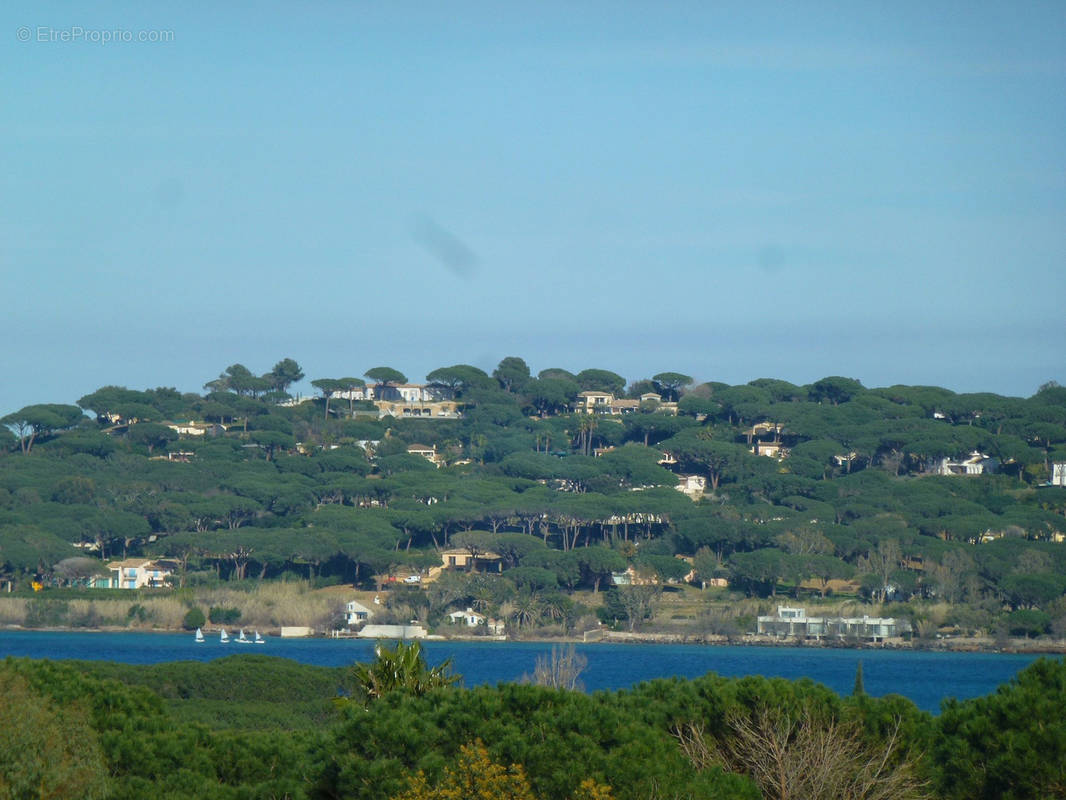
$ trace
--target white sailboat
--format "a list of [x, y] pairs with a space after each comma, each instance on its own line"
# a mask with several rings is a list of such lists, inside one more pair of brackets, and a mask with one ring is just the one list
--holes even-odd
[[265, 639], [261, 636], [257, 630], [254, 633], [254, 637], [253, 642], [256, 644], [264, 644], [266, 643]]
[[195, 641], [198, 643], [202, 643], [205, 641], [203, 633], [201, 628], [197, 628], [195, 634]]
[[252, 643], [252, 640], [248, 639], [245, 635], [244, 630], [240, 628], [238, 636], [235, 643], [245, 644]]
[[220, 633], [220, 643], [224, 644], [229, 642], [229, 637], [225, 629], [223, 628]]

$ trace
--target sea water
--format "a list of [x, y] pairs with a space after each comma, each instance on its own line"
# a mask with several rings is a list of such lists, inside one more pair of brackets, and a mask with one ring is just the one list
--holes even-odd
[[[921, 708], [936, 713], [945, 697], [964, 699], [991, 693], [1038, 657], [1031, 655], [1011, 655], [991, 653], [954, 653], [899, 650], [697, 645], [579, 644], [576, 649], [589, 660], [581, 679], [587, 691], [627, 688], [647, 680], [671, 676], [694, 677], [712, 672], [731, 677], [754, 675], [792, 679], [807, 677], [845, 695], [851, 692], [858, 663], [862, 661], [865, 691], [870, 695], [901, 694]], [[191, 634], [2, 631], [0, 635], [0, 656], [64, 659], [106, 660], [135, 664], [147, 664], [187, 660], [205, 661], [241, 653], [268, 654], [318, 666], [340, 666], [373, 659], [374, 641], [353, 639], [267, 639], [266, 645], [219, 643], [217, 633], [197, 644]], [[538, 658], [550, 655], [552, 644], [539, 642], [479, 642], [427, 641], [423, 645], [427, 660], [432, 666], [450, 658], [453, 670], [462, 675], [465, 686], [517, 681], [533, 673]]]

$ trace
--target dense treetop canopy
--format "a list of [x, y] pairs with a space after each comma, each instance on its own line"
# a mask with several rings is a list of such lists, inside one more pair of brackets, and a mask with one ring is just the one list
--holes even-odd
[[[189, 572], [211, 569], [224, 577], [330, 574], [356, 583], [398, 568], [421, 570], [439, 561], [457, 534], [483, 533], [482, 550], [505, 555], [496, 606], [524, 586], [538, 594], [600, 588], [613, 570], [646, 568], [665, 581], [686, 578], [668, 557], [684, 556], [701, 565], [688, 580], [727, 577], [733, 590], [761, 596], [802, 589], [821, 595], [842, 579], [868, 600], [941, 597], [981, 607], [989, 630], [999, 622], [1037, 636], [1058, 623], [1066, 584], [1066, 487], [1051, 485], [1053, 464], [1066, 462], [1066, 390], [1050, 383], [1028, 399], [909, 385], [869, 389], [851, 378], [830, 376], [803, 387], [766, 377], [738, 387], [714, 382], [696, 385], [680, 371], [629, 380], [629, 397], [658, 394], [655, 404], [626, 399], [627, 378], [604, 369], [531, 371], [521, 357], [509, 356], [491, 373], [461, 363], [431, 371], [425, 396], [397, 417], [383, 415], [357, 378], [312, 378], [318, 395], [298, 402], [285, 393], [304, 371], [288, 357], [260, 376], [238, 363], [226, 368], [203, 395], [106, 385], [82, 397], [77, 405], [39, 404], [5, 415], [0, 458], [0, 569], [13, 579], [76, 580], [55, 566], [77, 556], [106, 560], [131, 555], [179, 558]], [[616, 398], [595, 413], [577, 413], [578, 393], [590, 389]], [[366, 370], [367, 380], [383, 384], [405, 383], [407, 377], [389, 366]], [[440, 416], [433, 408], [437, 398], [448, 397], [458, 412]], [[539, 550], [510, 546], [508, 536], [539, 543]]]

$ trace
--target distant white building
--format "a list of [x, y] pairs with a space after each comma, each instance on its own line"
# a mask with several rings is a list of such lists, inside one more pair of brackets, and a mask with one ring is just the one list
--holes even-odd
[[693, 474], [682, 474], [678, 476], [678, 483], [675, 488], [682, 493], [694, 500], [700, 499], [703, 495], [706, 489], [706, 480], [705, 476]]
[[999, 461], [975, 450], [967, 458], [955, 459], [943, 458], [935, 462], [932, 470], [936, 475], [951, 476], [973, 476], [994, 473]]
[[464, 611], [455, 611], [447, 614], [452, 624], [462, 624], [468, 627], [475, 627], [486, 624], [486, 617], [469, 607]]
[[764, 442], [766, 441], [754, 440], [749, 451], [753, 454], [781, 460], [787, 456], [789, 452], [788, 449], [783, 447], [780, 441]]
[[121, 561], [111, 562], [106, 566], [111, 576], [97, 578], [93, 584], [94, 588], [116, 588], [129, 589], [170, 587], [169, 579], [172, 573], [172, 568], [167, 564], [142, 558], [132, 558]]
[[330, 398], [341, 399], [351, 401], [362, 401], [374, 399], [374, 389], [370, 386], [358, 386], [350, 389], [340, 390], [335, 390], [329, 393]]
[[373, 615], [373, 611], [368, 608], [357, 601], [353, 600], [347, 603], [345, 609], [346, 624], [350, 627], [354, 627], [366, 623]]
[[408, 454], [421, 456], [432, 463], [439, 468], [444, 464], [444, 459], [442, 455], [437, 452], [435, 445], [429, 446], [415, 443], [408, 446], [407, 451]]
[[804, 608], [778, 606], [776, 616], [758, 616], [757, 621], [757, 633], [784, 638], [839, 638], [852, 638], [875, 642], [904, 635], [912, 631], [909, 621], [892, 618], [869, 617], [865, 615], [861, 617], [807, 617]]
[[1066, 463], [1053, 463], [1050, 484], [1056, 486], [1066, 486]]

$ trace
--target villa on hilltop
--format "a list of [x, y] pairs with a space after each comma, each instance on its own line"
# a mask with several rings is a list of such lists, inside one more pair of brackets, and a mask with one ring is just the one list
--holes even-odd
[[640, 410], [642, 406], [647, 407], [653, 407], [655, 411], [676, 415], [678, 408], [677, 403], [664, 401], [662, 397], [655, 393], [648, 393], [641, 395], [639, 399], [617, 398], [612, 393], [599, 391], [584, 391], [579, 393], [573, 405], [573, 410], [578, 413], [594, 414], [619, 415], [629, 414]]

